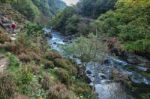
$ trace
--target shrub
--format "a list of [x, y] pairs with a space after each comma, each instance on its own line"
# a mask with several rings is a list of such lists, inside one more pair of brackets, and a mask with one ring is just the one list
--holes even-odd
[[36, 65], [33, 64], [31, 68], [31, 72], [35, 75], [39, 74], [40, 72], [40, 67]]
[[1, 74], [0, 75], [0, 99], [8, 99], [14, 96], [16, 92], [16, 85], [14, 81], [14, 77], [12, 75], [5, 73]]
[[36, 53], [32, 51], [32, 52], [29, 53], [30, 57], [33, 57], [31, 58], [37, 62], [39, 62], [41, 59], [41, 55], [38, 54], [40, 53]]
[[55, 65], [55, 66], [63, 68], [67, 68], [68, 65], [65, 59], [55, 59], [54, 63]]
[[77, 69], [75, 67], [69, 60], [65, 59], [55, 59], [54, 62], [55, 66], [58, 67], [66, 69], [69, 73], [74, 74], [78, 73], [77, 72]]
[[28, 55], [24, 53], [22, 53], [18, 56], [19, 58], [22, 62], [26, 62], [26, 63], [31, 61], [31, 57]]
[[53, 69], [55, 67], [53, 62], [52, 61], [48, 61], [45, 63], [45, 67], [43, 68], [48, 69], [52, 68]]
[[0, 46], [0, 48], [5, 50], [8, 51], [16, 53], [17, 51], [17, 47], [15, 43], [9, 43], [11, 42], [7, 43], [6, 43]]
[[57, 84], [53, 86], [52, 86], [49, 91], [48, 94], [48, 99], [70, 99], [69, 92], [66, 87], [65, 85], [61, 84]]
[[[91, 87], [87, 84], [84, 82], [78, 81], [77, 79], [76, 83], [75, 81], [72, 88], [74, 88], [72, 90], [78, 95], [82, 95], [86, 97], [88, 97], [94, 95], [92, 92]], [[85, 98], [88, 99], [98, 99], [96, 98]]]
[[0, 31], [0, 43], [2, 43], [2, 44], [6, 42], [10, 42], [12, 40], [5, 34], [1, 32], [3, 31]]
[[49, 51], [51, 52], [46, 53], [45, 58], [49, 60], [53, 60], [57, 58], [62, 58], [60, 54], [53, 52]]
[[20, 66], [20, 62], [18, 58], [14, 55], [10, 53], [7, 54], [9, 61], [9, 66], [12, 67], [19, 67]]
[[38, 81], [34, 75], [33, 75], [31, 66], [29, 65], [23, 65], [25, 66], [21, 66], [23, 67], [18, 71], [16, 75], [17, 75], [17, 81], [16, 79], [17, 83], [17, 84], [19, 88], [19, 92], [23, 94], [31, 96], [29, 95], [31, 95], [36, 91], [34, 90], [38, 89], [38, 84], [37, 83]]
[[57, 68], [59, 69], [56, 69], [56, 73], [58, 77], [61, 82], [67, 85], [70, 83], [69, 73], [65, 70], [61, 68]]
[[23, 68], [22, 69], [20, 72], [19, 79], [22, 85], [23, 84], [30, 84], [30, 83], [33, 79], [33, 75], [29, 69], [30, 68], [25, 68], [27, 67]]
[[49, 90], [51, 84], [50, 79], [51, 78], [47, 75], [45, 75], [42, 80], [41, 83], [43, 89], [45, 90]]

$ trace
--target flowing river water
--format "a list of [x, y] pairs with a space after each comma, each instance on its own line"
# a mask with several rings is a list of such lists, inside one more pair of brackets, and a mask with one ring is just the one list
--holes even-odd
[[[130, 99], [130, 96], [125, 92], [127, 92], [125, 86], [123, 86], [120, 82], [116, 82], [112, 80], [112, 71], [115, 69], [119, 71], [118, 73], [121, 72], [121, 74], [119, 74], [120, 78], [125, 77], [130, 78], [130, 79], [133, 83], [140, 84], [150, 85], [150, 80], [147, 78], [143, 76], [137, 72], [133, 70], [128, 69], [131, 65], [125, 61], [109, 56], [105, 61], [103, 64], [93, 63], [95, 62], [89, 62], [85, 64], [86, 68], [86, 70], [85, 71], [90, 80], [90, 85], [94, 87], [99, 99]], [[51, 34], [52, 38], [49, 39], [49, 43], [53, 49], [59, 52], [59, 53], [63, 53], [64, 50], [61, 47], [61, 45], [65, 45], [64, 46], [67, 44], [66, 41], [66, 37], [65, 37], [58, 32], [51, 32]], [[147, 71], [148, 68], [145, 67], [141, 65], [140, 65], [136, 67], [139, 71]], [[81, 59], [74, 59], [78, 65], [82, 64], [80, 60]], [[51, 31], [46, 29], [46, 32], [50, 32]], [[148, 62], [149, 64], [149, 61]], [[122, 75], [124, 76], [121, 76]]]

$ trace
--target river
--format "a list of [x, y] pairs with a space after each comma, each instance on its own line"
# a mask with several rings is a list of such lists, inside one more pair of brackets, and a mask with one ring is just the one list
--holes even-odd
[[[86, 63], [86, 69], [85, 71], [87, 75], [90, 79], [91, 81], [90, 85], [94, 87], [99, 99], [130, 99], [130, 95], [128, 95], [126, 90], [125, 86], [123, 86], [118, 80], [117, 82], [113, 80], [112, 79], [112, 73], [114, 69], [115, 69], [118, 74], [119, 74], [120, 78], [120, 79], [124, 77], [128, 78], [132, 81], [131, 82], [138, 84], [150, 85], [150, 80], [144, 76], [138, 73], [137, 71], [129, 69], [132, 65], [127, 62], [116, 58], [111, 56], [109, 56], [103, 64], [93, 63], [95, 62], [90, 62]], [[49, 43], [53, 49], [59, 52], [59, 53], [63, 53], [64, 50], [60, 47], [63, 45], [64, 47], [67, 43], [65, 42], [66, 37], [65, 37], [58, 32], [51, 32], [52, 38], [49, 39]], [[149, 68], [147, 68], [141, 65], [137, 66], [136, 65], [136, 70], [137, 69], [140, 71], [145, 71]], [[75, 60], [77, 64], [81, 64], [81, 63], [80, 59], [73, 59]], [[121, 76], [122, 75], [124, 76]]]

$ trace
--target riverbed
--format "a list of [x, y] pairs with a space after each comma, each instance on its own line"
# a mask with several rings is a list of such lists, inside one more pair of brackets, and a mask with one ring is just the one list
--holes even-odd
[[[129, 68], [134, 66], [125, 61], [119, 59], [115, 57], [109, 56], [108, 56], [105, 62], [106, 63], [101, 64], [92, 62], [89, 62], [85, 64], [86, 69], [85, 71], [87, 75], [90, 79], [91, 82], [89, 84], [95, 88], [95, 92], [98, 94], [98, 98], [101, 99], [130, 99], [130, 95], [126, 92], [127, 89], [122, 84], [119, 80], [117, 82], [112, 79], [112, 73], [114, 69], [119, 73], [121, 72], [122, 77], [130, 78], [128, 79], [132, 81], [131, 82], [138, 84], [150, 85], [150, 79], [142, 75], [136, 71], [132, 69]], [[61, 54], [64, 52], [64, 51], [61, 46], [64, 46], [69, 43], [67, 43], [66, 37], [65, 37], [58, 32], [51, 32], [52, 38], [49, 39], [49, 43], [51, 46], [53, 50], [55, 50]], [[138, 65], [140, 66], [136, 66], [136, 70], [137, 69], [140, 71], [145, 71], [149, 68], [144, 67], [146, 66]], [[80, 60], [81, 59], [74, 59], [78, 65], [82, 64]]]

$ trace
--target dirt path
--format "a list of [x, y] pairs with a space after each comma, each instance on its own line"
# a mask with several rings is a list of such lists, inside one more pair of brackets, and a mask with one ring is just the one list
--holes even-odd
[[7, 68], [8, 64], [8, 60], [4, 55], [0, 54], [0, 72], [2, 72]]

